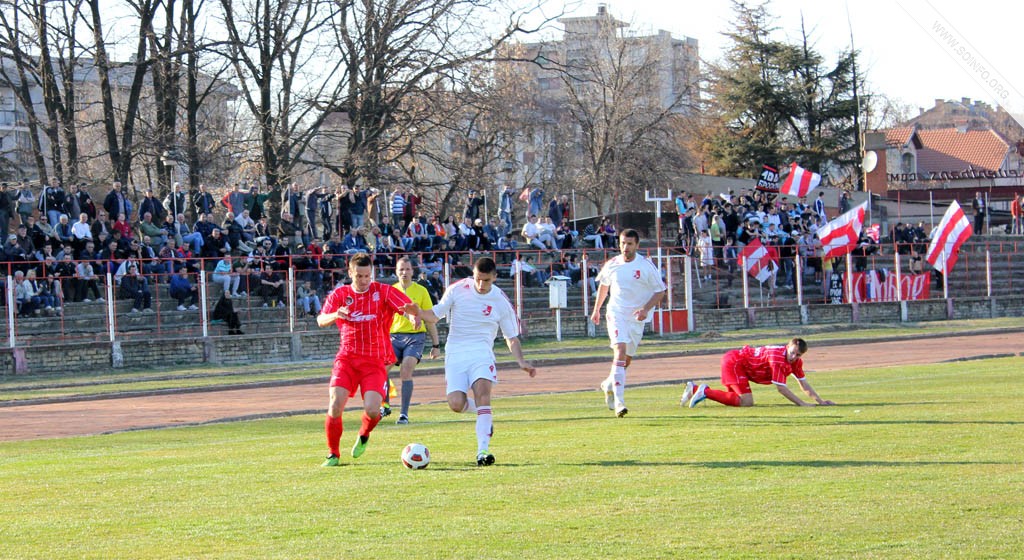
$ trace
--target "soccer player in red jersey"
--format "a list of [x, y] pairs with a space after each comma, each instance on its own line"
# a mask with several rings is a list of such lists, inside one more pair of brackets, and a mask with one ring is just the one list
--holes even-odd
[[339, 443], [343, 431], [342, 412], [347, 401], [360, 387], [364, 408], [359, 435], [351, 452], [354, 459], [364, 454], [370, 433], [380, 420], [380, 408], [387, 379], [386, 367], [395, 361], [389, 332], [395, 314], [419, 315], [419, 309], [405, 294], [389, 285], [372, 281], [373, 267], [371, 258], [365, 252], [352, 255], [348, 269], [353, 284], [335, 288], [327, 297], [317, 321], [320, 328], [336, 324], [340, 334], [340, 346], [334, 362], [330, 384], [330, 402], [325, 421], [325, 430], [330, 454], [322, 466], [339, 466]]
[[[794, 338], [784, 346], [764, 346], [755, 348], [748, 346], [727, 352], [721, 360], [721, 381], [727, 391], [711, 389], [705, 384], [698, 386], [692, 382], [687, 382], [680, 404], [687, 404], [692, 409], [707, 398], [728, 406], [743, 407], [753, 406], [754, 402], [749, 382], [766, 385], [774, 384], [779, 393], [798, 406], [835, 405], [832, 401], [822, 399], [811, 386], [803, 371], [802, 355], [807, 352], [807, 342], [801, 338]], [[788, 375], [794, 375], [803, 390], [815, 402], [804, 402], [786, 386]]]

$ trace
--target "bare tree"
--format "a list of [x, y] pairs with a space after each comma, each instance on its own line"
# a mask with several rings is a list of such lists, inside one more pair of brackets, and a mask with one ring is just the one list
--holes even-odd
[[[3, 34], [0, 44], [0, 54], [5, 62], [0, 68], [0, 74], [13, 88], [20, 104], [25, 110], [33, 155], [40, 178], [47, 178], [46, 162], [47, 156], [53, 165], [52, 174], [62, 180], [78, 181], [79, 175], [79, 153], [76, 117], [77, 93], [76, 83], [81, 53], [76, 34], [81, 15], [82, 1], [56, 2], [45, 0], [29, 0], [23, 2], [11, 1], [0, 4], [0, 24]], [[41, 100], [45, 117], [37, 113], [32, 92], [37, 86], [41, 91]], [[48, 154], [44, 154], [40, 133], [45, 135]]]
[[232, 64], [241, 89], [243, 100], [255, 120], [256, 143], [265, 181], [269, 187], [276, 188], [293, 177], [301, 155], [307, 148], [324, 120], [337, 108], [340, 91], [333, 77], [343, 65], [342, 57], [328, 51], [318, 43], [319, 36], [325, 35], [337, 7], [328, 0], [289, 1], [285, 0], [221, 0], [222, 17], [229, 37], [222, 53]]
[[[335, 108], [348, 116], [349, 128], [335, 134], [346, 143], [344, 162], [322, 162], [326, 167], [350, 183], [361, 180], [373, 188], [381, 183], [380, 170], [415, 149], [416, 142], [424, 143], [423, 152], [437, 150], [429, 144], [436, 141], [433, 115], [414, 109], [425, 100], [434, 99], [432, 106], [448, 95], [450, 101], [463, 95], [466, 90], [459, 90], [479, 62], [490, 60], [509, 39], [520, 34], [533, 32], [551, 19], [545, 19], [537, 26], [526, 26], [523, 22], [535, 9], [508, 10], [503, 28], [490, 36], [484, 35], [478, 22], [489, 16], [498, 3], [490, 0], [402, 0], [395, 2], [334, 0], [338, 8], [333, 26], [336, 44], [346, 63], [339, 85], [345, 93]], [[464, 155], [488, 144], [474, 141], [455, 148]], [[464, 112], [458, 120], [470, 128], [481, 121]], [[453, 115], [459, 111], [444, 111]]]
[[574, 130], [575, 138], [559, 140], [559, 145], [578, 145], [577, 158], [563, 150], [555, 152], [562, 160], [561, 169], [574, 168], [571, 187], [588, 199], [601, 214], [607, 209], [617, 211], [633, 206], [629, 201], [641, 200], [645, 188], [670, 185], [673, 177], [690, 164], [678, 136], [681, 129], [676, 123], [694, 96], [693, 84], [682, 85], [665, 99], [659, 86], [660, 51], [620, 32], [615, 20], [609, 19], [607, 25], [582, 49], [565, 61], [541, 60], [542, 65], [560, 76], [565, 96], [557, 126]]

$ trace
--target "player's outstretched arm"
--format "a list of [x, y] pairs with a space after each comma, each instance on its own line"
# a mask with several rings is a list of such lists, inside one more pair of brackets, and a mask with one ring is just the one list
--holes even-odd
[[804, 407], [813, 406], [815, 404], [806, 402], [801, 399], [794, 393], [785, 385], [779, 384], [775, 384], [776, 387], [779, 393], [798, 406]]
[[428, 323], [429, 324], [436, 323], [440, 320], [432, 310], [427, 310], [421, 309], [417, 307], [418, 311], [418, 315], [420, 319]]
[[506, 343], [513, 356], [516, 360], [519, 367], [531, 377], [535, 377], [537, 373], [536, 369], [530, 362], [526, 361], [523, 355], [519, 337], [515, 337], [511, 338], [506, 338]]
[[813, 399], [814, 399], [817, 404], [823, 406], [828, 406], [835, 405], [834, 401], [829, 400], [825, 400], [820, 397], [806, 379], [800, 380], [801, 387], [806, 394]]

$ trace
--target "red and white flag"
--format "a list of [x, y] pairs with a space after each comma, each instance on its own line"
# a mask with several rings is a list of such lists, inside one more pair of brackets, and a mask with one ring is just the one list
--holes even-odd
[[755, 278], [761, 283], [770, 278], [773, 273], [778, 269], [778, 264], [770, 251], [761, 242], [758, 238], [755, 238], [743, 248], [741, 255], [745, 260], [743, 265], [746, 272]]
[[954, 200], [951, 204], [940, 222], [933, 231], [932, 239], [925, 259], [937, 270], [945, 274], [954, 267], [958, 257], [959, 248], [973, 233], [970, 221], [965, 215], [958, 202]]
[[867, 204], [866, 202], [857, 206], [818, 229], [817, 234], [823, 246], [823, 258], [831, 258], [843, 256], [851, 252], [857, 244], [864, 221]]
[[804, 169], [793, 162], [791, 165], [790, 172], [785, 180], [779, 194], [784, 194], [799, 197], [803, 197], [818, 187], [821, 181], [821, 175]]

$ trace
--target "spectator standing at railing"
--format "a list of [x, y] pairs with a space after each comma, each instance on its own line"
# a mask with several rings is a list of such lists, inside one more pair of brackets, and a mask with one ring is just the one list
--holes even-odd
[[821, 222], [824, 223], [828, 221], [825, 204], [824, 198], [825, 194], [824, 191], [819, 191], [818, 197], [814, 202], [814, 212], [818, 217]]
[[980, 236], [983, 232], [984, 223], [987, 209], [986, 199], [980, 191], [977, 191], [975, 196], [972, 200], [971, 204], [974, 214], [973, 233]]
[[320, 200], [329, 196], [324, 185], [320, 185], [306, 192], [304, 195], [305, 207], [304, 205], [305, 218], [307, 226], [303, 232], [303, 241], [307, 242], [312, 238], [318, 237], [320, 234], [317, 224], [320, 210]]
[[150, 188], [145, 189], [145, 195], [139, 206], [139, 215], [143, 216], [147, 213], [151, 215], [151, 220], [158, 224], [163, 223], [167, 212], [160, 200], [155, 196], [154, 191]]
[[390, 214], [395, 224], [397, 224], [400, 219], [404, 218], [404, 211], [406, 203], [404, 194], [399, 190], [397, 189], [392, 192], [389, 200], [390, 204]]
[[471, 224], [474, 222], [481, 217], [480, 209], [485, 203], [485, 197], [477, 189], [470, 189], [468, 193], [463, 213], [463, 218], [468, 218]]
[[122, 183], [118, 181], [113, 182], [111, 191], [105, 197], [103, 206], [107, 214], [115, 219], [123, 214], [126, 222], [128, 217], [130, 217], [132, 206], [124, 193]]
[[[302, 215], [304, 210], [303, 203], [303, 193], [298, 183], [293, 182], [283, 193], [281, 219], [283, 222], [286, 213], [289, 217], [289, 221], [293, 221], [292, 225], [300, 232], [303, 230], [303, 225]], [[294, 241], [289, 237], [288, 243], [289, 245]], [[279, 236], [283, 240], [284, 236]]]
[[162, 203], [168, 215], [176, 217], [179, 214], [185, 214], [190, 208], [189, 200], [188, 194], [181, 190], [181, 186], [179, 182], [174, 182], [170, 191], [165, 198]]
[[58, 222], [59, 216], [63, 211], [65, 199], [65, 192], [61, 186], [60, 181], [55, 177], [51, 177], [49, 183], [43, 186], [38, 201], [38, 208], [42, 215], [47, 216], [49, 223], [54, 224]]
[[[514, 220], [514, 203], [515, 191], [507, 184], [502, 186], [499, 199], [499, 219], [501, 223], [501, 229], [499, 233], [503, 235], [512, 231]], [[499, 238], [496, 235], [495, 239]]]
[[20, 218], [20, 224], [26, 224], [29, 217], [34, 214], [36, 205], [36, 198], [34, 193], [30, 187], [26, 184], [22, 184], [16, 193], [16, 210]]
[[715, 264], [714, 250], [709, 231], [705, 230], [700, 233], [696, 243], [696, 248], [699, 253], [700, 257], [699, 263], [702, 270], [703, 280], [711, 280], [712, 276], [712, 270]]
[[119, 290], [120, 297], [123, 299], [133, 299], [133, 304], [130, 313], [137, 313], [141, 312], [152, 313], [151, 302], [152, 296], [147, 278], [141, 275], [138, 266], [134, 263], [130, 263], [128, 267], [127, 273], [121, 278]]
[[16, 210], [16, 193], [8, 190], [8, 183], [2, 182], [0, 185], [0, 231], [1, 239], [6, 237], [10, 231], [10, 222], [12, 217]]
[[191, 203], [194, 214], [198, 220], [200, 216], [211, 215], [216, 207], [216, 202], [211, 193], [207, 192], [205, 184], [200, 183], [197, 189], [190, 192]]
[[528, 215], [539, 216], [542, 214], [543, 209], [542, 207], [545, 196], [545, 190], [538, 186], [534, 186], [529, 190], [528, 201], [529, 208]]
[[1011, 233], [1015, 235], [1021, 235], [1024, 231], [1024, 222], [1022, 222], [1022, 215], [1024, 215], [1024, 200], [1022, 200], [1020, 193], [1016, 193], [1010, 202], [1011, 222]]

